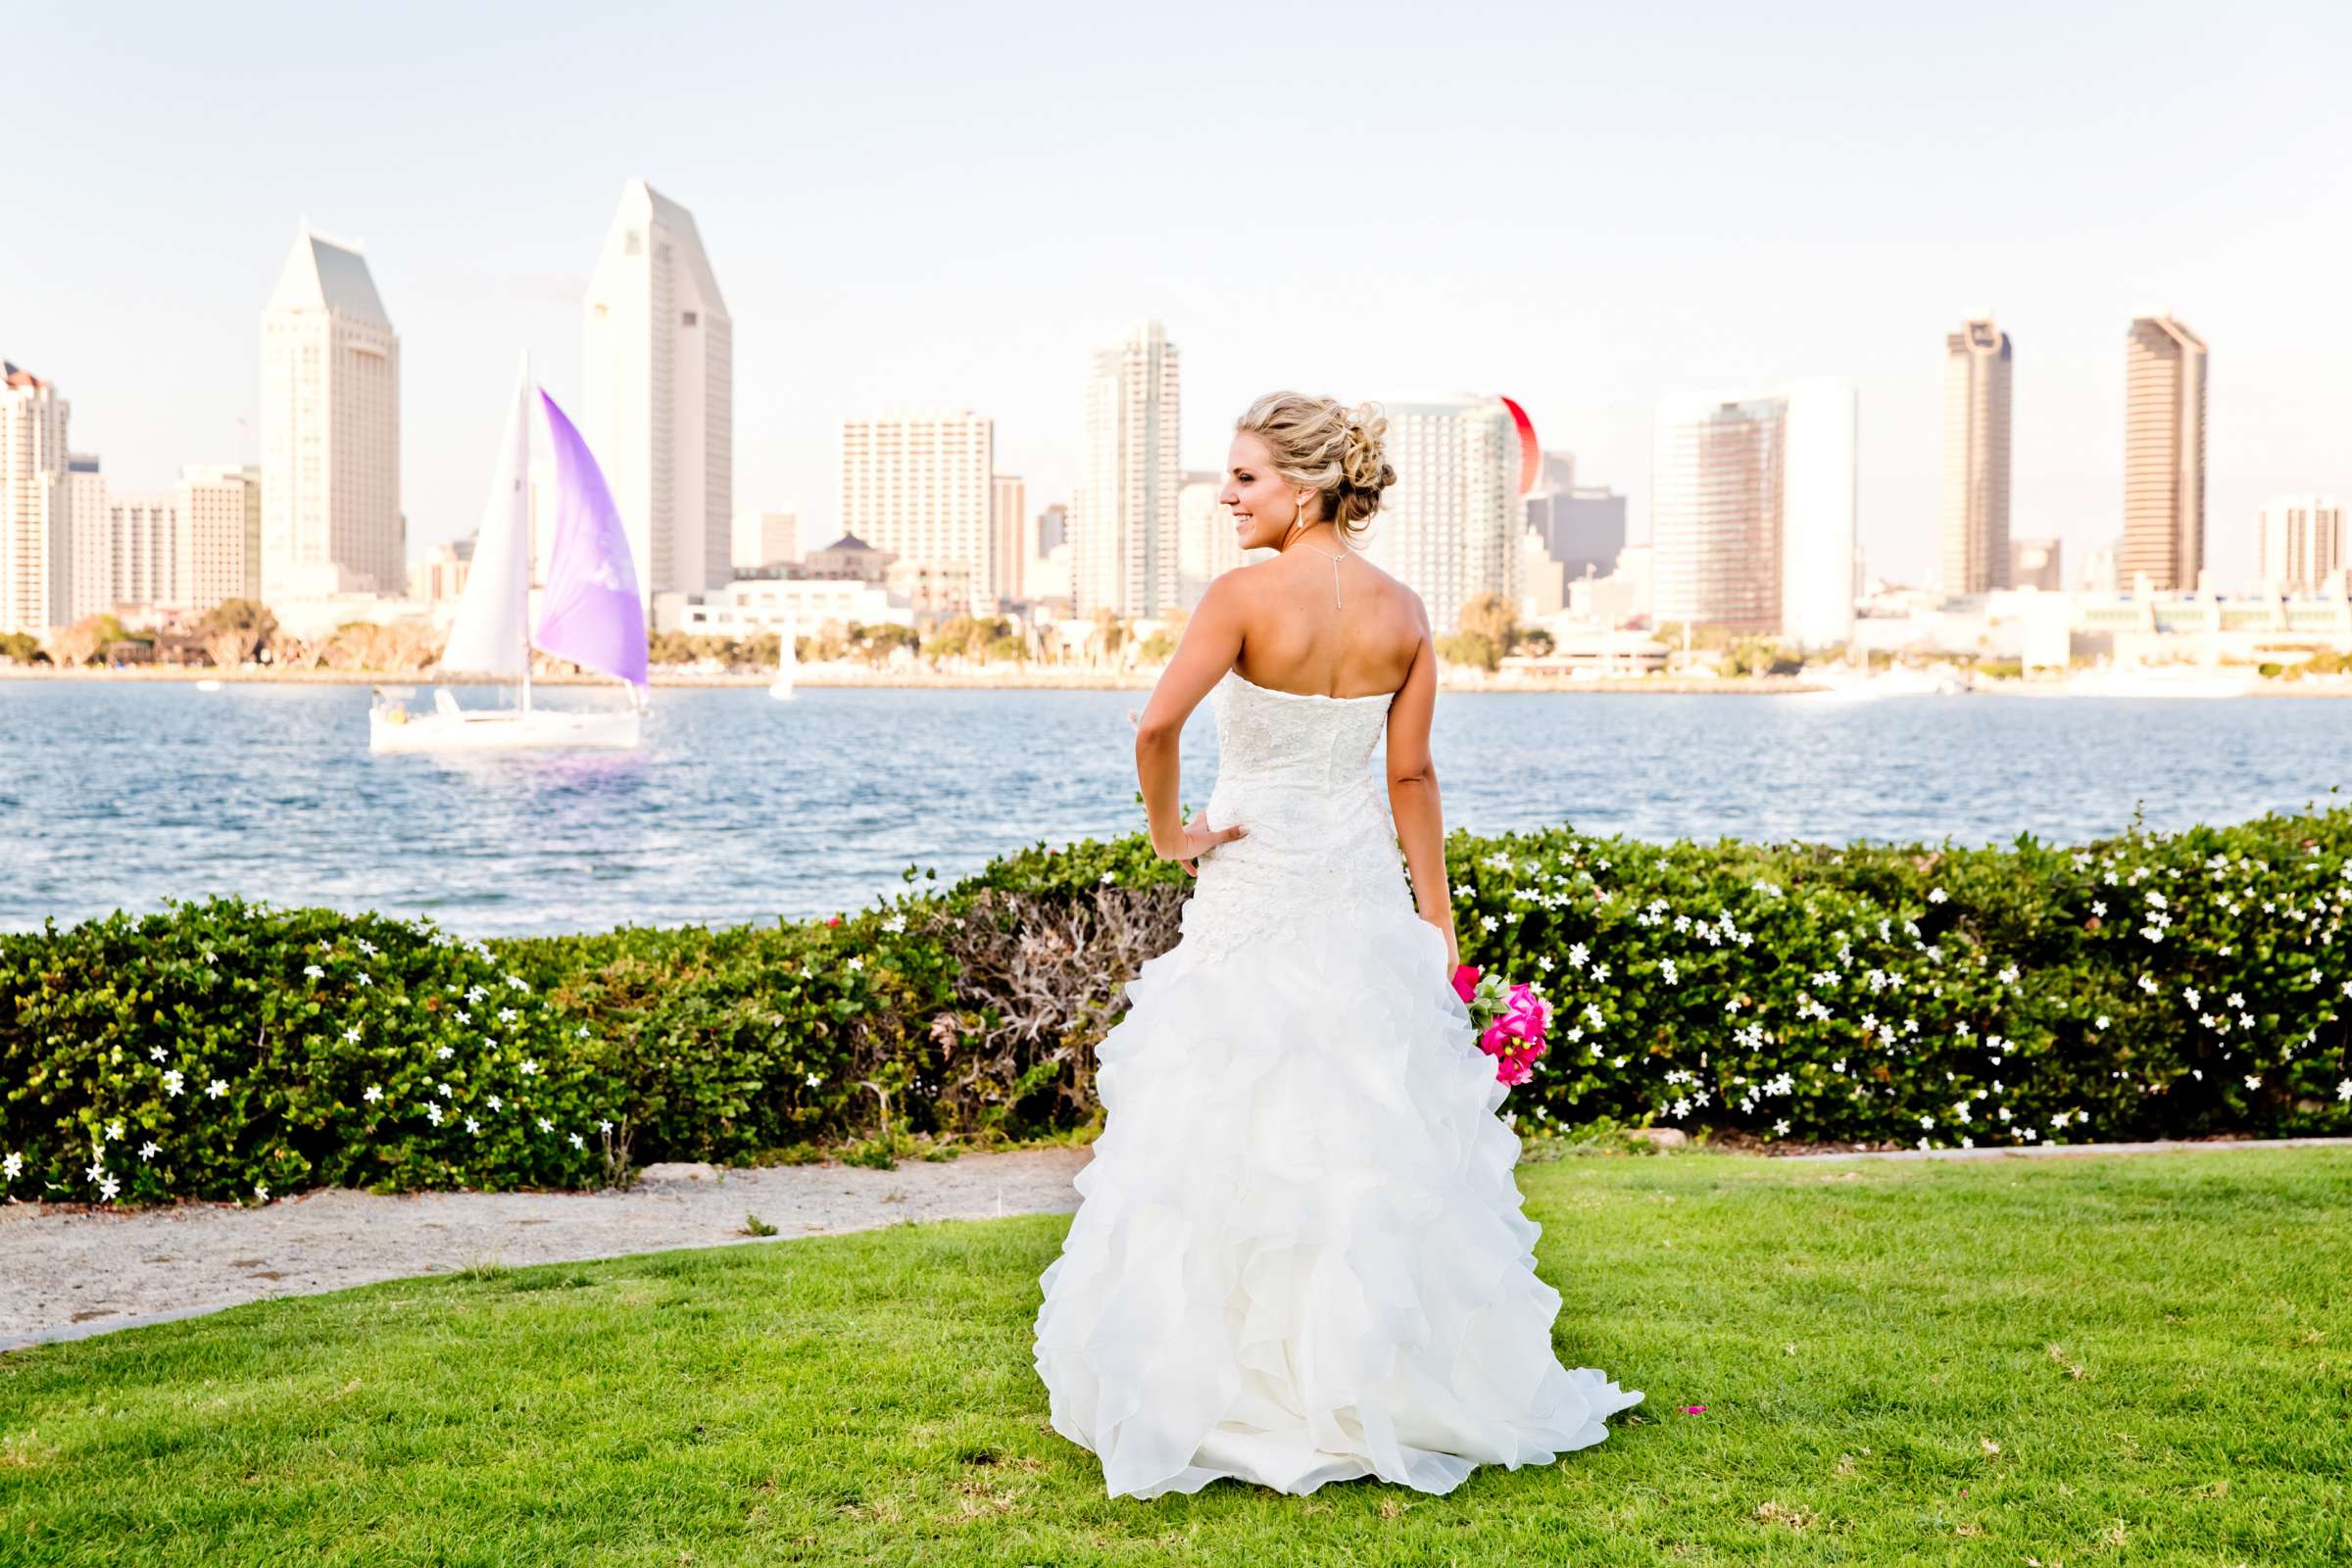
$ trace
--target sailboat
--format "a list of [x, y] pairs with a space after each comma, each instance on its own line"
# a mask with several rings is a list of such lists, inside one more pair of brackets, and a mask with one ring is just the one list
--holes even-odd
[[795, 671], [797, 666], [796, 626], [789, 618], [781, 630], [777, 671], [769, 689], [770, 698], [777, 701], [792, 701], [795, 696]]
[[[445, 686], [436, 690], [434, 710], [413, 713], [387, 691], [369, 710], [369, 748], [376, 753], [523, 748], [634, 748], [639, 742], [648, 677], [645, 622], [628, 541], [606, 480], [585, 442], [555, 401], [532, 383], [526, 358], [510, 410], [466, 584], [440, 665], [445, 670], [521, 677], [518, 708], [467, 710]], [[534, 648], [622, 681], [630, 705], [622, 710], [564, 710], [532, 707], [531, 661]], [[533, 559], [527, 481], [534, 400], [547, 428], [557, 474], [553, 545], [535, 625], [530, 615]]]

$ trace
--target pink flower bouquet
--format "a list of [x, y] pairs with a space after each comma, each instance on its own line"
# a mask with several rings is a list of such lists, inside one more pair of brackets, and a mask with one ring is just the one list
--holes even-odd
[[1496, 1080], [1512, 1088], [1528, 1082], [1536, 1060], [1544, 1054], [1550, 1007], [1528, 983], [1506, 984], [1498, 975], [1485, 974], [1476, 966], [1460, 965], [1453, 974], [1453, 989], [1469, 1009], [1481, 1049], [1496, 1059]]

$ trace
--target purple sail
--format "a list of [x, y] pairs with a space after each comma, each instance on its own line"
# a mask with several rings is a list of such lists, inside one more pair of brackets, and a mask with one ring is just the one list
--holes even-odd
[[648, 648], [644, 614], [628, 540], [605, 477], [584, 440], [557, 404], [542, 390], [558, 475], [553, 548], [533, 643], [539, 649], [643, 688], [648, 684]]

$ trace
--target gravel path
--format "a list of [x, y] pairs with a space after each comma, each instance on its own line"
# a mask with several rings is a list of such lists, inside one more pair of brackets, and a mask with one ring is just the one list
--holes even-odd
[[[981, 1218], [1076, 1209], [1072, 1179], [1092, 1155], [1088, 1149], [1052, 1148], [904, 1164], [892, 1172], [828, 1164], [718, 1172], [702, 1165], [655, 1165], [627, 1192], [592, 1194], [429, 1194], [385, 1198], [347, 1190], [323, 1191], [251, 1209], [220, 1204], [119, 1212], [23, 1203], [0, 1207], [0, 1351], [187, 1316], [269, 1298], [317, 1293], [495, 1262], [514, 1266], [750, 1242], [742, 1230], [748, 1212], [778, 1228], [777, 1240], [880, 1227], [906, 1219]], [[2347, 1146], [2346, 1139], [2290, 1139], [1781, 1156], [1832, 1160], [2007, 1159]]]
[[903, 1163], [891, 1172], [831, 1164], [722, 1171], [692, 1165], [651, 1167], [630, 1191], [594, 1194], [431, 1194], [386, 1197], [346, 1190], [322, 1191], [250, 1209], [207, 1204], [119, 1212], [26, 1204], [0, 1206], [0, 1351], [202, 1313], [266, 1298], [316, 1293], [496, 1262], [513, 1266], [742, 1243], [747, 1211], [777, 1228], [777, 1239], [876, 1228], [901, 1221], [1074, 1211], [1079, 1200], [1070, 1180], [1090, 1157], [1089, 1150], [1054, 1148]]

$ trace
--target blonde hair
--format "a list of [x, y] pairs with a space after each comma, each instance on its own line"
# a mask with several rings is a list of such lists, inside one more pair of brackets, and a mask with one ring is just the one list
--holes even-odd
[[1282, 390], [1257, 398], [1236, 421], [1236, 431], [1255, 434], [1267, 444], [1276, 472], [1288, 483], [1310, 489], [1323, 498], [1323, 516], [1351, 544], [1381, 508], [1383, 492], [1398, 478], [1386, 459], [1384, 445], [1389, 421], [1377, 404], [1366, 402], [1349, 411], [1335, 400]]

